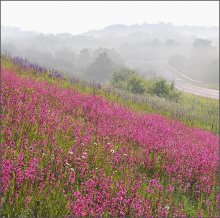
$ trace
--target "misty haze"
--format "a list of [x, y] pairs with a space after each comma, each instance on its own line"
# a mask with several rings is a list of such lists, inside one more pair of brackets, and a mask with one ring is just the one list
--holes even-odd
[[181, 2], [176, 1], [116, 2], [60, 2], [39, 2], [2, 2], [1, 45], [1, 139], [2, 160], [0, 169], [1, 177], [0, 217], [219, 217], [219, 69], [219, 11], [216, 10], [219, 2]]
[[[115, 25], [109, 26], [101, 30], [91, 31], [81, 35], [72, 35], [68, 33], [58, 34], [46, 34], [35, 32], [22, 31], [18, 28], [1, 26], [2, 33], [1, 38], [2, 53], [8, 53], [13, 56], [20, 56], [44, 66], [53, 68], [72, 76], [87, 80], [93, 80], [102, 83], [106, 83], [111, 77], [112, 73], [116, 70], [124, 67], [128, 67], [136, 70], [145, 77], [162, 77], [168, 80], [174, 80], [180, 89], [187, 91], [194, 89], [189, 85], [197, 85], [203, 87], [218, 89], [219, 73], [219, 27], [205, 27], [175, 26], [170, 23], [160, 23], [156, 24], [149, 24], [126, 26], [128, 25]], [[106, 54], [106, 58], [109, 63], [96, 63], [102, 53]], [[195, 89], [195, 94], [199, 91], [205, 91]], [[210, 97], [214, 95], [210, 90]]]

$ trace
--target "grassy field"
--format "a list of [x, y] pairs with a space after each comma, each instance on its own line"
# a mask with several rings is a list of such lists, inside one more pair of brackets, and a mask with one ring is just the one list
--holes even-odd
[[1, 202], [0, 217], [79, 217], [83, 216], [122, 217], [217, 217], [219, 192], [217, 179], [219, 162], [218, 152], [219, 148], [218, 125], [216, 118], [218, 118], [218, 101], [186, 95], [181, 103], [172, 103], [166, 100], [149, 96], [138, 96], [110, 88], [102, 88], [96, 84], [90, 84], [76, 80], [63, 79], [58, 73], [45, 72], [38, 67], [24, 66], [22, 62], [15, 64], [10, 59], [2, 58], [2, 117], [1, 144], [2, 149], [1, 194]]
[[[35, 77], [40, 80], [45, 79], [49, 82], [54, 83], [59, 83], [60, 86], [65, 87], [71, 87], [81, 92], [89, 93], [93, 93], [99, 96], [101, 96], [110, 101], [115, 102], [122, 105], [130, 108], [136, 111], [141, 111], [149, 113], [155, 113], [163, 115], [170, 118], [176, 119], [182, 122], [191, 127], [195, 127], [204, 129], [212, 132], [219, 135], [219, 100], [202, 97], [197, 96], [186, 93], [182, 93], [182, 101], [178, 103], [174, 102], [154, 96], [146, 95], [148, 96], [138, 95], [132, 94], [128, 92], [110, 87], [102, 88], [101, 89], [82, 81], [74, 80], [74, 82], [70, 82], [69, 79], [60, 79], [48, 77], [47, 73], [43, 75], [34, 73]], [[18, 65], [14, 65], [11, 61], [4, 58], [2, 61], [7, 69], [15, 69], [21, 75], [28, 75], [28, 76], [34, 72], [25, 71], [20, 67]]]

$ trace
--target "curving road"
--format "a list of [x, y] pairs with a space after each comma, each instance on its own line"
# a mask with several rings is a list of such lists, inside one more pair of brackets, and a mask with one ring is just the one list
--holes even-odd
[[170, 81], [175, 81], [175, 87], [180, 90], [189, 93], [200, 96], [205, 97], [216, 99], [219, 99], [219, 91], [217, 90], [205, 88], [199, 85], [203, 82], [201, 81], [194, 80], [185, 75], [173, 68], [169, 66], [163, 62], [155, 61], [129, 60], [126, 62], [128, 66], [132, 67], [136, 67], [140, 66], [141, 70], [146, 71], [143, 69], [147, 69], [152, 71], [158, 76], [160, 76]]

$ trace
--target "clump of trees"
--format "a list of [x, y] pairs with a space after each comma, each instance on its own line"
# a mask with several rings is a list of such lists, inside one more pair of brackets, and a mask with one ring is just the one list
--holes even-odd
[[156, 96], [177, 102], [181, 101], [181, 92], [176, 89], [174, 81], [171, 82], [171, 83], [161, 78], [150, 79], [146, 79], [141, 75], [135, 71], [128, 68], [124, 68], [114, 72], [110, 81], [110, 83], [113, 87], [122, 89], [130, 92], [134, 94], [148, 94]]
[[88, 66], [86, 71], [86, 75], [89, 80], [95, 80], [101, 83], [105, 83], [108, 79], [109, 80], [113, 71], [113, 64], [111, 60], [105, 52], [100, 54], [99, 55], [95, 60], [95, 61]]

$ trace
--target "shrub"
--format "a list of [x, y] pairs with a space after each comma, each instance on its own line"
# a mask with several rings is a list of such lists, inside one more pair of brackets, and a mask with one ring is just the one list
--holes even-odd
[[128, 91], [135, 94], [143, 94], [145, 93], [158, 96], [159, 97], [165, 98], [172, 101], [178, 102], [182, 99], [180, 98], [181, 94], [175, 87], [174, 81], [170, 84], [164, 79], [145, 79], [139, 74], [135, 71], [128, 68], [123, 68], [113, 73], [110, 83], [115, 87], [118, 88]]
[[170, 82], [172, 83], [170, 85], [166, 80], [162, 79], [155, 81], [151, 88], [150, 87], [150, 92], [152, 95], [156, 95], [160, 97], [161, 97], [174, 101], [179, 102], [181, 99], [181, 92], [176, 89], [174, 81]]
[[123, 68], [119, 70], [114, 72], [110, 81], [111, 85], [112, 85], [117, 88], [127, 89], [126, 88], [126, 84], [129, 78], [137, 74], [136, 72], [128, 68]]
[[143, 81], [140, 77], [133, 75], [135, 76], [133, 76], [128, 79], [127, 86], [128, 91], [129, 91], [135, 94], [143, 94], [145, 92], [145, 88], [143, 82]]
[[168, 85], [164, 79], [160, 80], [159, 80], [154, 83], [150, 91], [152, 93], [150, 94], [156, 95], [160, 97], [162, 97], [167, 98], [165, 97], [169, 95], [169, 89]]

